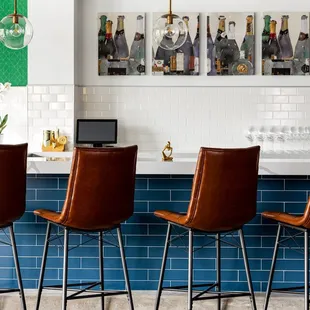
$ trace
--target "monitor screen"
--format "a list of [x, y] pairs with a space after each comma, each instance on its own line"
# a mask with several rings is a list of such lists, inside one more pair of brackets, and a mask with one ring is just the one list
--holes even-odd
[[117, 120], [106, 119], [96, 120], [92, 119], [88, 120], [84, 119], [85, 120], [77, 120], [77, 135], [76, 140], [77, 144], [117, 144]]

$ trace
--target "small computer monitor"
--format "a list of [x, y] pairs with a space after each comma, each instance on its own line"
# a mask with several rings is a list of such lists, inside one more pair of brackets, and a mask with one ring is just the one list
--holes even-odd
[[91, 144], [95, 147], [101, 147], [105, 145], [117, 144], [118, 121], [114, 119], [77, 119], [77, 125], [76, 144]]

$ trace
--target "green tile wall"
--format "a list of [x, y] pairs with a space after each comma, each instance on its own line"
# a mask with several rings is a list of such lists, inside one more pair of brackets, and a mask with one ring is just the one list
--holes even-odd
[[[10, 82], [14, 86], [26, 86], [28, 81], [28, 59], [27, 48], [20, 50], [16, 51], [8, 49], [0, 42], [0, 82]], [[13, 13], [13, 0], [0, 0], [0, 19], [9, 14]], [[27, 15], [27, 0], [18, 0], [18, 12], [23, 15]]]

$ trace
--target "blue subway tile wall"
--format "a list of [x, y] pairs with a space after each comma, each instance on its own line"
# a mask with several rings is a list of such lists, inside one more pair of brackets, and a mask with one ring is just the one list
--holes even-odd
[[[169, 176], [139, 175], [136, 180], [135, 213], [122, 227], [124, 235], [124, 242], [132, 288], [138, 290], [153, 290], [157, 288], [167, 224], [152, 215], [156, 209], [165, 209], [182, 212], [186, 212], [191, 192], [192, 176]], [[275, 223], [262, 219], [261, 214], [264, 210], [284, 211], [298, 214], [303, 213], [310, 189], [310, 177], [300, 176], [300, 177], [270, 176], [259, 178], [257, 201], [257, 216], [244, 228], [255, 291], [265, 291], [277, 228]], [[16, 236], [24, 284], [26, 288], [37, 288], [46, 228], [45, 221], [33, 215], [33, 210], [40, 208], [60, 211], [65, 198], [68, 176], [56, 175], [30, 175], [27, 184], [27, 212], [15, 225]], [[99, 275], [97, 241], [73, 232], [70, 236], [70, 242], [73, 247], [81, 242], [86, 244], [69, 252], [69, 282], [96, 280]], [[224, 244], [222, 252], [222, 269], [223, 289], [247, 290], [246, 276], [241, 251]], [[291, 250], [282, 248], [279, 252], [279, 260], [275, 275], [275, 286], [282, 287], [288, 283], [297, 286], [303, 282], [303, 266], [302, 255]], [[186, 243], [178, 242], [170, 248], [164, 285], [181, 285], [187, 282], [187, 258]], [[195, 282], [201, 283], [215, 280], [215, 261], [216, 251], [213, 243], [194, 253]], [[124, 289], [124, 282], [119, 250], [106, 243], [104, 251], [105, 257], [105, 276], [107, 288]], [[16, 277], [11, 250], [8, 246], [0, 245], [0, 287], [16, 287]], [[49, 251], [46, 276], [46, 284], [60, 284], [62, 275], [62, 248], [59, 239]], [[201, 234], [196, 234], [194, 240], [197, 249], [211, 240]], [[115, 242], [114, 236], [107, 233], [105, 239], [110, 242]], [[0, 234], [1, 239], [5, 238], [5, 234]], [[302, 237], [297, 242], [302, 244]], [[234, 242], [231, 236], [228, 241]], [[177, 229], [178, 234], [182, 231]]]

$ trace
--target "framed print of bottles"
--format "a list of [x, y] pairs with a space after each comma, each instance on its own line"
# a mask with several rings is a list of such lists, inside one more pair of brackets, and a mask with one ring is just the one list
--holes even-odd
[[287, 12], [280, 13], [266, 12], [263, 17], [264, 18], [261, 38], [262, 42], [262, 75], [309, 75], [309, 61], [310, 53], [309, 30], [309, 13]]
[[[153, 42], [153, 58], [152, 71], [153, 75], [193, 75], [191, 76], [199, 75], [200, 39], [200, 34], [199, 13], [174, 13], [183, 19], [188, 29], [188, 32], [185, 43], [179, 48], [175, 50], [166, 50], [159, 46]], [[153, 23], [155, 23], [159, 17], [166, 13], [153, 13]], [[185, 34], [181, 31], [177, 40], [183, 41]], [[163, 40], [172, 40], [172, 39], [164, 36]], [[170, 45], [168, 41], [166, 45]]]
[[232, 13], [224, 12], [222, 13], [209, 13], [207, 17], [207, 72], [208, 76], [225, 75], [255, 75], [255, 26], [254, 13]]
[[98, 16], [98, 73], [100, 76], [113, 75], [145, 75], [145, 13], [100, 13]]

